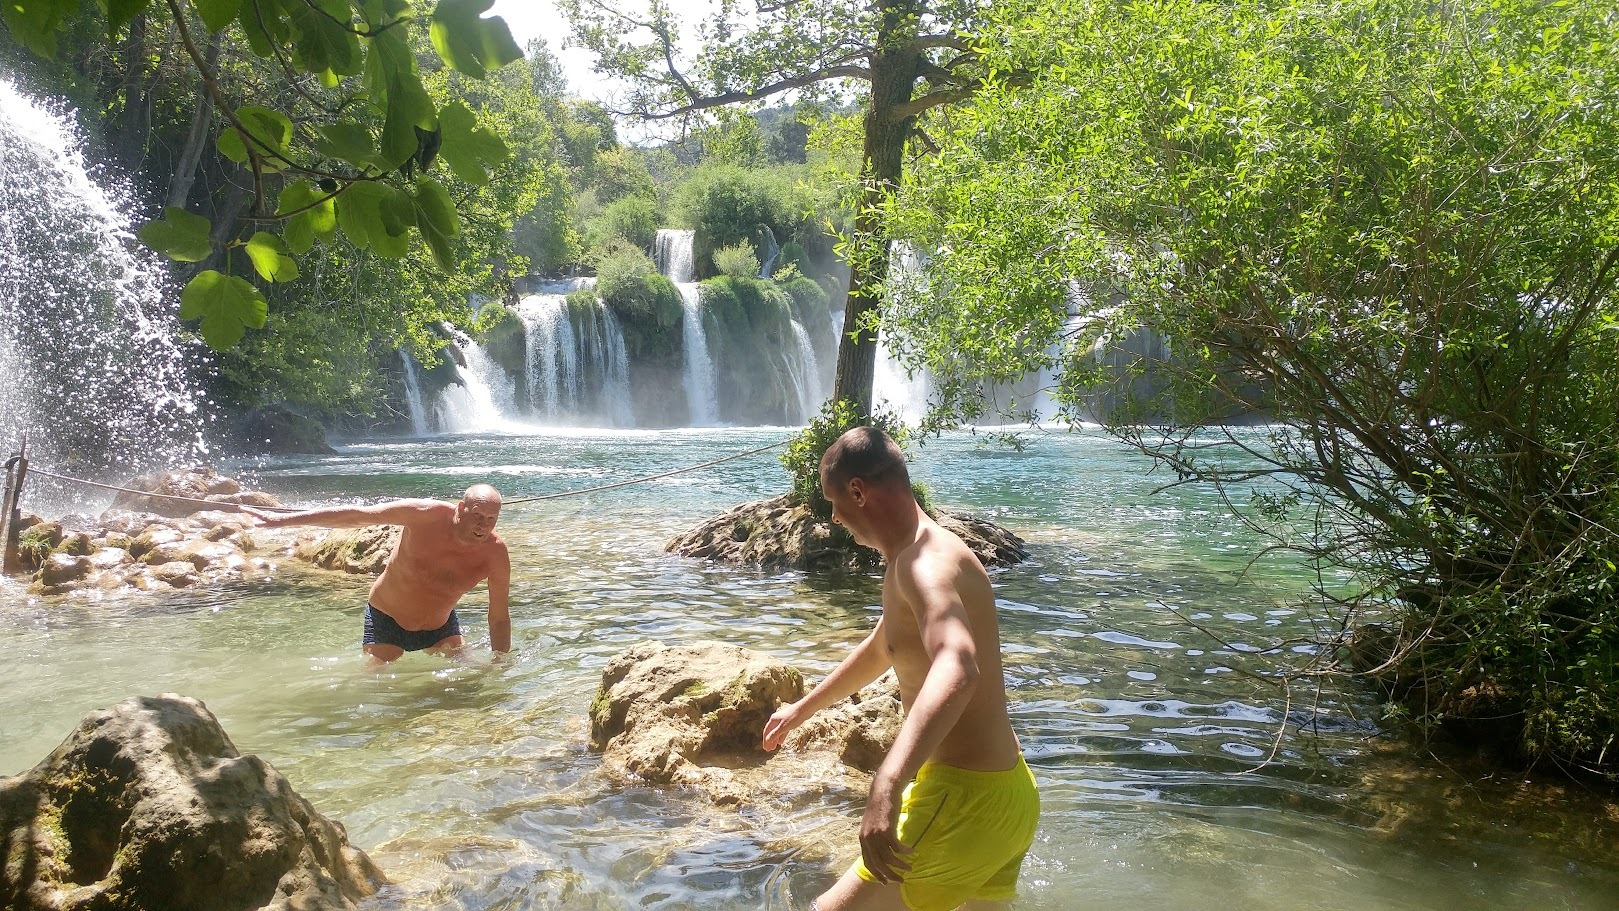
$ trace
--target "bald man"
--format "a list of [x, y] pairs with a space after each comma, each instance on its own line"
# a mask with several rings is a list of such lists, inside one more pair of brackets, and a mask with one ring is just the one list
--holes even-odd
[[372, 586], [366, 606], [362, 650], [376, 662], [392, 662], [409, 650], [454, 655], [464, 643], [455, 606], [462, 596], [487, 579], [489, 596], [488, 623], [492, 650], [497, 654], [510, 651], [509, 585], [510, 563], [506, 543], [493, 531], [501, 509], [501, 494], [489, 484], [470, 486], [459, 503], [422, 499], [395, 500], [364, 507], [332, 507], [282, 514], [243, 507], [265, 527], [312, 525], [331, 528], [349, 528], [383, 524], [403, 526], [402, 536], [385, 569]]

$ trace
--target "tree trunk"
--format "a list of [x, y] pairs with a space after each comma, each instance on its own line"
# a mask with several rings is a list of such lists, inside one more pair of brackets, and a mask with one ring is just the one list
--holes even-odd
[[[213, 103], [203, 79], [199, 78], [191, 125], [175, 169], [168, 196], [167, 206], [185, 208], [202, 156], [212, 132], [213, 112]], [[209, 37], [205, 53], [207, 67], [210, 72], [215, 68], [220, 51], [219, 35], [215, 34]]]
[[914, 0], [881, 0], [882, 20], [878, 37], [878, 50], [870, 57], [871, 81], [870, 105], [865, 124], [862, 177], [864, 187], [854, 227], [851, 275], [837, 365], [833, 400], [850, 400], [864, 419], [873, 409], [877, 342], [877, 333], [859, 326], [862, 315], [880, 308], [888, 273], [888, 237], [881, 216], [882, 205], [902, 181], [905, 146], [914, 120], [895, 116], [896, 109], [911, 101], [920, 66], [920, 53], [903, 50], [915, 39], [920, 5]]
[[120, 119], [118, 144], [122, 151], [121, 157], [131, 173], [139, 172], [144, 160], [151, 127], [155, 97], [148, 80], [149, 57], [147, 21], [144, 13], [136, 16], [130, 23], [123, 49], [124, 76], [122, 87], [124, 106]]

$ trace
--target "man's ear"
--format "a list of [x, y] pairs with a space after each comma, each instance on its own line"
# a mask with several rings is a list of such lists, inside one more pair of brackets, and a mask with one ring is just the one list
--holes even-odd
[[858, 506], [864, 506], [867, 495], [867, 491], [865, 487], [865, 483], [863, 479], [857, 477], [849, 479], [846, 483], [847, 490], [853, 502]]

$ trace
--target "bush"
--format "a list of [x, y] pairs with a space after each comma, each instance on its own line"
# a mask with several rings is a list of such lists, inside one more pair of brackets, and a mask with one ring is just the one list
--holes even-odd
[[650, 248], [655, 239], [658, 222], [655, 197], [637, 194], [622, 197], [608, 204], [590, 223], [588, 243], [592, 249], [603, 247], [612, 237], [620, 237], [643, 249]]
[[760, 262], [749, 243], [743, 242], [716, 250], [712, 257], [717, 271], [726, 276], [737, 278], [757, 278], [760, 268]]
[[786, 293], [793, 303], [793, 309], [801, 321], [807, 325], [815, 325], [819, 321], [825, 319], [829, 311], [829, 295], [818, 283], [802, 275], [794, 273], [783, 281], [778, 282], [779, 287]]
[[728, 165], [706, 165], [693, 171], [690, 177], [673, 191], [673, 204], [678, 220], [696, 231], [693, 252], [700, 275], [711, 275], [715, 250], [740, 243], [754, 244], [761, 226], [768, 226], [778, 238], [793, 238], [804, 232], [814, 230], [814, 220], [806, 216], [814, 203], [797, 185], [797, 171], [790, 168], [748, 170]]
[[[861, 421], [853, 404], [846, 399], [826, 402], [819, 414], [810, 420], [804, 430], [790, 443], [780, 459], [792, 479], [792, 494], [795, 501], [807, 505], [819, 518], [830, 519], [831, 505], [822, 494], [819, 475], [820, 461], [824, 453], [843, 433], [855, 427], [870, 424], [889, 434], [909, 457], [909, 432], [896, 414], [881, 410], [874, 411], [869, 421]], [[919, 503], [926, 503], [926, 492], [918, 485], [913, 485], [913, 491], [917, 493]]]
[[[624, 333], [627, 352], [632, 358], [653, 358], [666, 357], [676, 350], [679, 333], [672, 330], [680, 324], [683, 308], [680, 292], [671, 281], [659, 273], [650, 257], [627, 241], [618, 238], [603, 251], [597, 266], [597, 283], [595, 292], [619, 320]], [[574, 292], [569, 298], [570, 308], [575, 304], [575, 296], [590, 292]]]

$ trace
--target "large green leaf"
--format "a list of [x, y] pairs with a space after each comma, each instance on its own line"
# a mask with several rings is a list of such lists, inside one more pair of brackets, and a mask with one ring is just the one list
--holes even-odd
[[337, 228], [337, 214], [335, 200], [331, 195], [315, 188], [305, 181], [297, 181], [284, 188], [280, 194], [277, 215], [288, 216], [282, 236], [292, 251], [300, 254], [309, 251], [317, 237], [326, 243], [331, 240]]
[[295, 280], [299, 274], [295, 261], [288, 255], [289, 251], [281, 238], [267, 232], [260, 231], [255, 233], [245, 245], [245, 250], [259, 275], [267, 281], [276, 282], [285, 282]]
[[296, 64], [307, 71], [318, 74], [329, 72], [336, 75], [356, 75], [362, 70], [363, 58], [358, 37], [351, 26], [352, 8], [347, 0], [303, 0], [288, 7], [291, 26], [295, 34], [293, 59]]
[[98, 0], [107, 17], [109, 35], [116, 35], [123, 27], [143, 11], [148, 4], [149, 0]]
[[277, 48], [285, 45], [290, 37], [290, 30], [285, 20], [286, 15], [282, 0], [243, 0], [239, 20], [250, 47], [256, 55], [267, 58], [273, 56]]
[[163, 219], [149, 222], [139, 229], [138, 236], [143, 243], [177, 261], [196, 262], [206, 258], [211, 252], [209, 219], [177, 207], [166, 207]]
[[57, 37], [66, 18], [74, 13], [79, 5], [79, 0], [0, 0], [0, 18], [15, 39], [36, 53], [48, 57], [55, 57]]
[[351, 242], [360, 247], [369, 247], [384, 256], [399, 257], [407, 253], [409, 230], [414, 223], [414, 208], [409, 196], [391, 186], [373, 180], [354, 183], [338, 197], [337, 212], [338, 223]]
[[365, 78], [367, 89], [385, 105], [384, 124], [380, 140], [382, 166], [388, 169], [398, 168], [415, 155], [418, 148], [417, 128], [430, 131], [438, 129], [436, 110], [422, 84], [415, 60], [399, 29], [391, 29], [373, 39], [367, 62]]
[[481, 18], [481, 14], [491, 8], [494, 0], [440, 0], [434, 10], [430, 32], [432, 41], [441, 58], [453, 68], [475, 78], [483, 78], [488, 70], [497, 69], [522, 57], [522, 51], [513, 38], [507, 25], [501, 17]]
[[208, 269], [194, 277], [182, 291], [180, 317], [185, 320], [200, 320], [199, 329], [206, 343], [218, 352], [235, 346], [242, 338], [247, 328], [263, 328], [269, 308], [263, 296], [249, 281]]
[[451, 239], [459, 234], [459, 219], [453, 203], [447, 191], [438, 181], [424, 176], [418, 179], [413, 204], [415, 221], [439, 266], [447, 271], [454, 269], [456, 265]]
[[[287, 145], [292, 135], [292, 122], [281, 112], [258, 106], [244, 106], [236, 111], [237, 119], [254, 138], [252, 149], [266, 171], [276, 172], [286, 167]], [[234, 161], [245, 164], [249, 159], [249, 149], [240, 130], [234, 127], [221, 133], [217, 145], [222, 154]]]
[[439, 112], [442, 139], [439, 154], [449, 165], [452, 171], [465, 182], [475, 185], [484, 185], [489, 181], [486, 167], [499, 163], [509, 156], [509, 150], [500, 137], [490, 130], [476, 125], [475, 115], [462, 102], [452, 102]]
[[211, 31], [221, 31], [240, 15], [244, 0], [192, 0], [205, 26]]
[[375, 152], [371, 134], [367, 128], [357, 123], [344, 121], [319, 127], [323, 138], [316, 141], [315, 150], [326, 157], [340, 159], [360, 167], [371, 164]]

